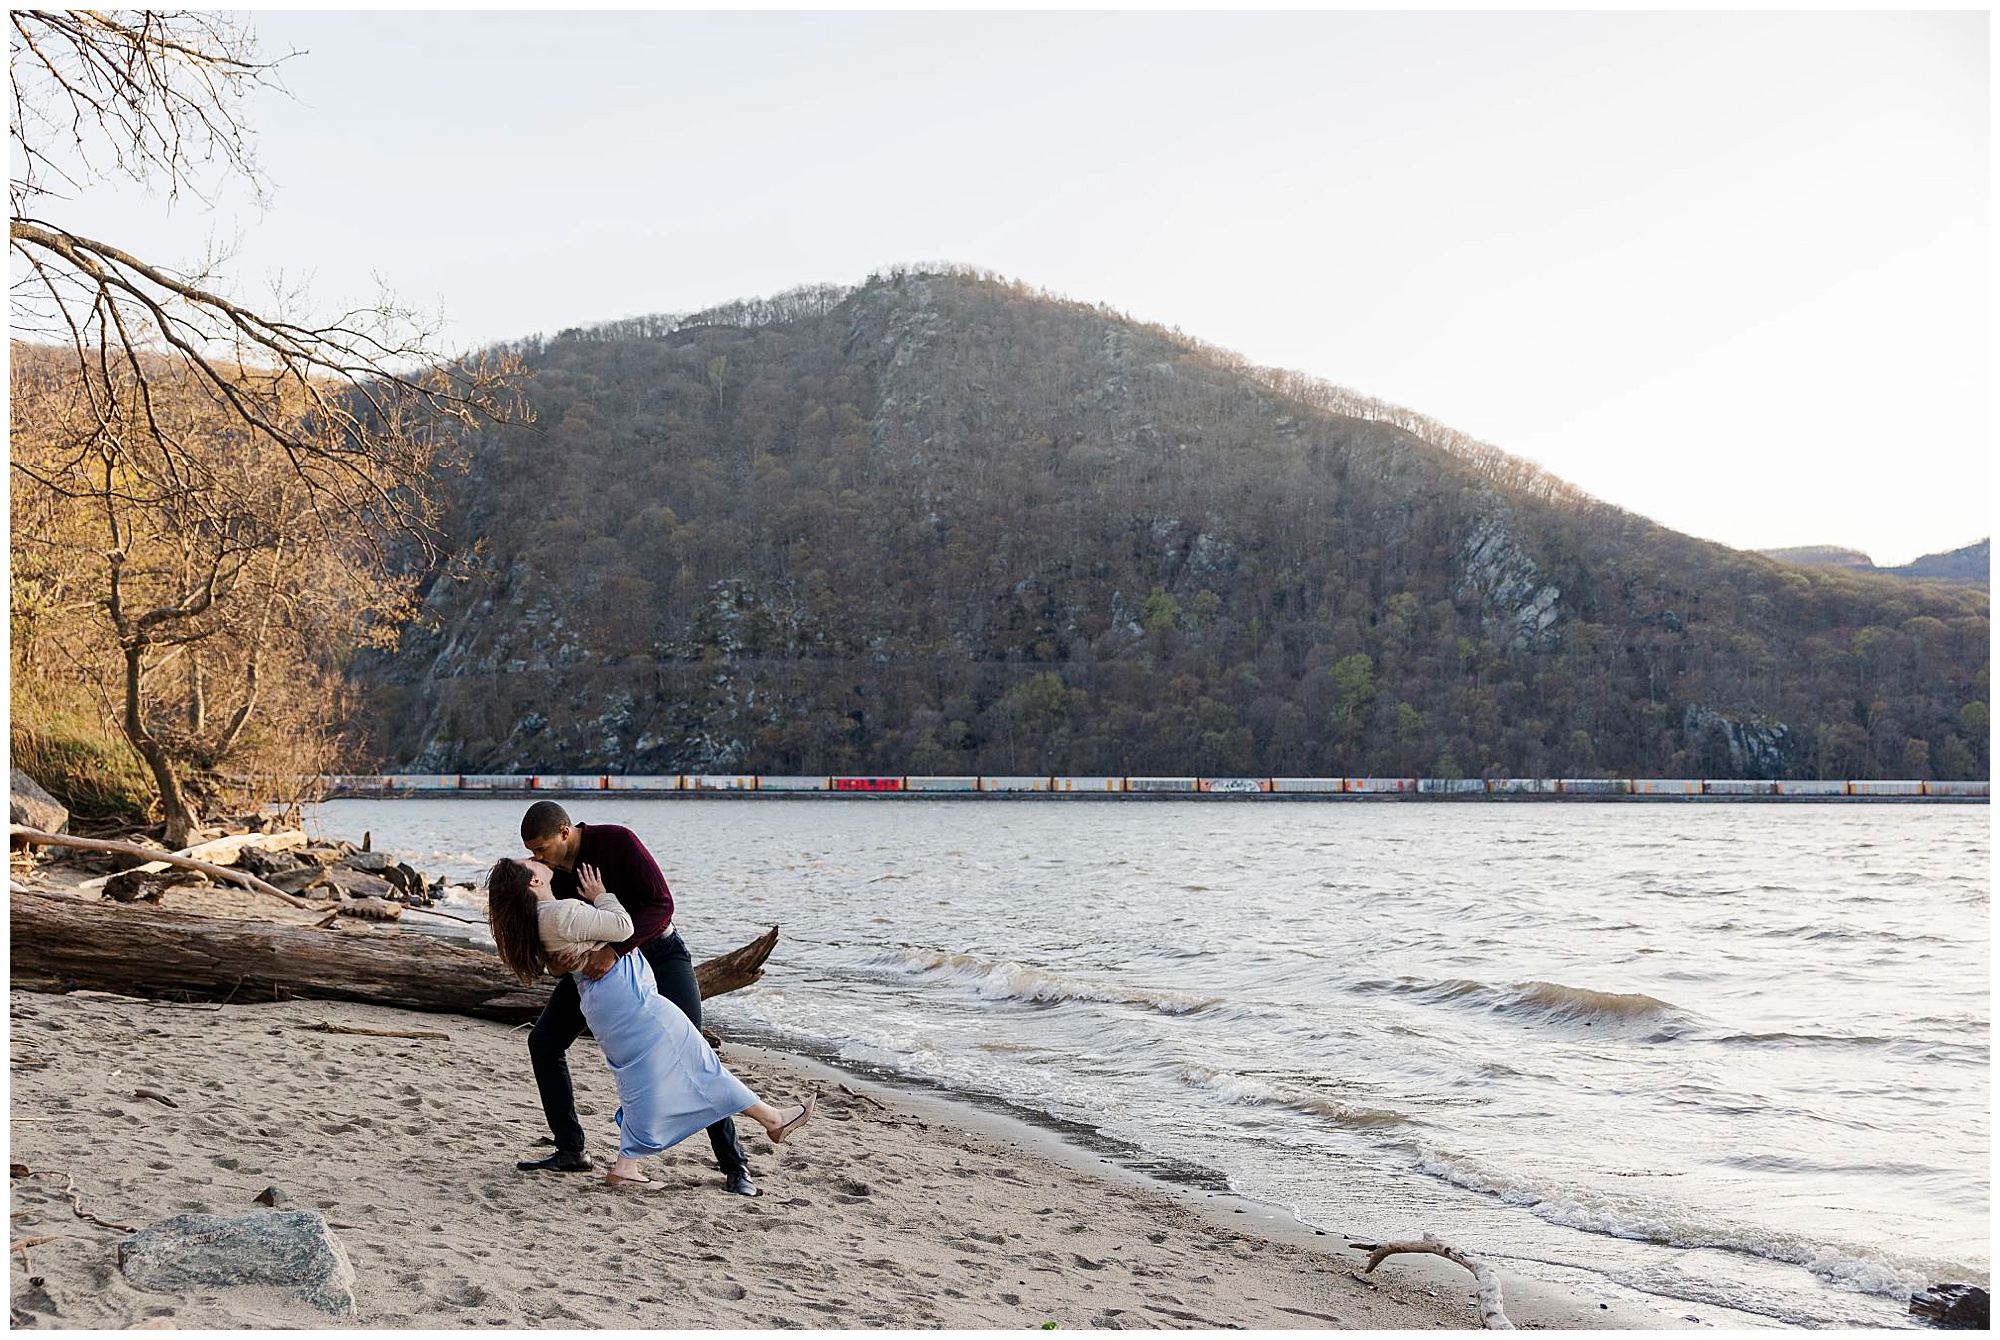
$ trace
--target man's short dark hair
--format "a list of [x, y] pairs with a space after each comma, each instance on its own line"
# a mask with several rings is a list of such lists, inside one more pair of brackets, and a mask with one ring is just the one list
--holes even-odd
[[524, 842], [538, 840], [556, 835], [563, 827], [572, 824], [570, 816], [560, 804], [549, 800], [540, 800], [529, 806], [521, 822], [521, 836]]

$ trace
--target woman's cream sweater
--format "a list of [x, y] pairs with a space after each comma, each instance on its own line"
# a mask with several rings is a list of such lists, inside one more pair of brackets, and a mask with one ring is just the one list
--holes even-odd
[[606, 891], [594, 905], [579, 898], [559, 898], [537, 904], [538, 931], [545, 950], [551, 953], [580, 954], [630, 938], [634, 933], [634, 922], [614, 895]]

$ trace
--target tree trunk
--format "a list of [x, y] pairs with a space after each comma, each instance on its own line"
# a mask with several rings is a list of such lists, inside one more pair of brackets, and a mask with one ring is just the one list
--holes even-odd
[[[426, 936], [360, 928], [322, 929], [222, 918], [138, 906], [88, 902], [59, 895], [16, 891], [10, 899], [11, 974], [16, 986], [32, 981], [62, 988], [84, 987], [133, 995], [247, 1001], [287, 998], [340, 1000], [517, 1022], [537, 1017], [551, 985], [521, 986], [495, 955]], [[696, 972], [704, 999], [756, 981], [778, 935], [775, 927], [750, 945], [698, 965]]]
[[177, 849], [189, 846], [198, 825], [198, 817], [188, 803], [172, 763], [160, 742], [150, 734], [144, 723], [141, 701], [141, 682], [144, 645], [134, 643], [125, 648], [126, 672], [126, 697], [123, 723], [125, 734], [152, 774], [159, 794], [165, 826], [165, 840], [168, 847]]

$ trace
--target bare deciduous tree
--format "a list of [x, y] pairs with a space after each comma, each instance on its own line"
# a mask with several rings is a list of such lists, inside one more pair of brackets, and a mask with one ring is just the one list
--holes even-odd
[[[17, 434], [11, 461], [17, 490], [41, 495], [57, 524], [41, 539], [96, 556], [57, 570], [73, 585], [93, 572], [100, 580], [87, 603], [102, 612], [124, 680], [118, 723], [157, 781], [171, 841], [179, 844], [198, 820], [174, 776], [187, 763], [211, 766], [238, 746], [283, 659], [294, 685], [325, 658], [272, 652], [277, 634], [327, 620], [335, 600], [347, 625], [406, 611], [387, 570], [390, 550], [402, 543], [434, 556], [441, 476], [458, 462], [464, 428], [520, 416], [508, 360], [442, 358], [436, 325], [389, 298], [323, 318], [238, 301], [211, 268], [181, 270], [63, 226], [63, 200], [119, 176], [180, 197], [235, 180], [263, 192], [245, 109], [252, 94], [277, 87], [275, 63], [258, 60], [250, 31], [228, 16], [188, 12], [12, 11], [11, 315], [16, 336], [64, 351], [59, 373], [37, 362], [30, 432]], [[207, 711], [213, 669], [225, 663], [243, 682], [218, 730]], [[171, 730], [155, 718], [169, 664], [184, 679], [183, 725]]]

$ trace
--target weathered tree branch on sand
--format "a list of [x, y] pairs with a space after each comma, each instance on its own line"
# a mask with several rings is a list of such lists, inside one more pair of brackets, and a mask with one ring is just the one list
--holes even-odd
[[394, 1030], [335, 1024], [327, 1021], [301, 1026], [308, 1030], [335, 1034], [404, 1039], [438, 1040], [451, 1041], [451, 1035], [442, 1031], [422, 1030]]
[[1497, 1274], [1485, 1262], [1443, 1242], [1430, 1233], [1425, 1233], [1420, 1241], [1404, 1241], [1379, 1244], [1355, 1243], [1349, 1244], [1357, 1249], [1371, 1251], [1364, 1273], [1370, 1273], [1389, 1256], [1405, 1253], [1431, 1254], [1443, 1257], [1467, 1269], [1475, 1278], [1483, 1328], [1493, 1330], [1516, 1330], [1504, 1313], [1501, 1284]]
[[152, 861], [195, 870], [216, 879], [236, 884], [249, 890], [275, 898], [295, 907], [311, 910], [317, 905], [283, 891], [244, 871], [230, 869], [173, 853], [162, 853], [138, 844], [51, 834], [19, 825], [10, 825], [10, 839], [36, 845], [55, 846], [136, 856]]
[[[302, 830], [289, 830], [277, 833], [253, 833], [233, 834], [168, 854], [172, 857], [209, 861], [218, 866], [233, 865], [245, 847], [268, 851], [282, 851], [306, 845], [307, 837]], [[157, 858], [132, 869], [139, 873], [159, 873], [169, 868], [167, 860]], [[81, 889], [102, 888], [113, 876], [100, 876], [80, 883], [77, 887]]]
[[[281, 998], [341, 1000], [518, 1022], [535, 1018], [549, 995], [549, 985], [522, 986], [493, 954], [431, 938], [359, 927], [336, 932], [130, 905], [112, 906], [42, 893], [27, 893], [10, 899], [11, 972], [14, 982], [50, 981], [135, 995], [251, 1000]], [[756, 982], [778, 936], [775, 927], [749, 945], [696, 966], [696, 974], [704, 999]]]

